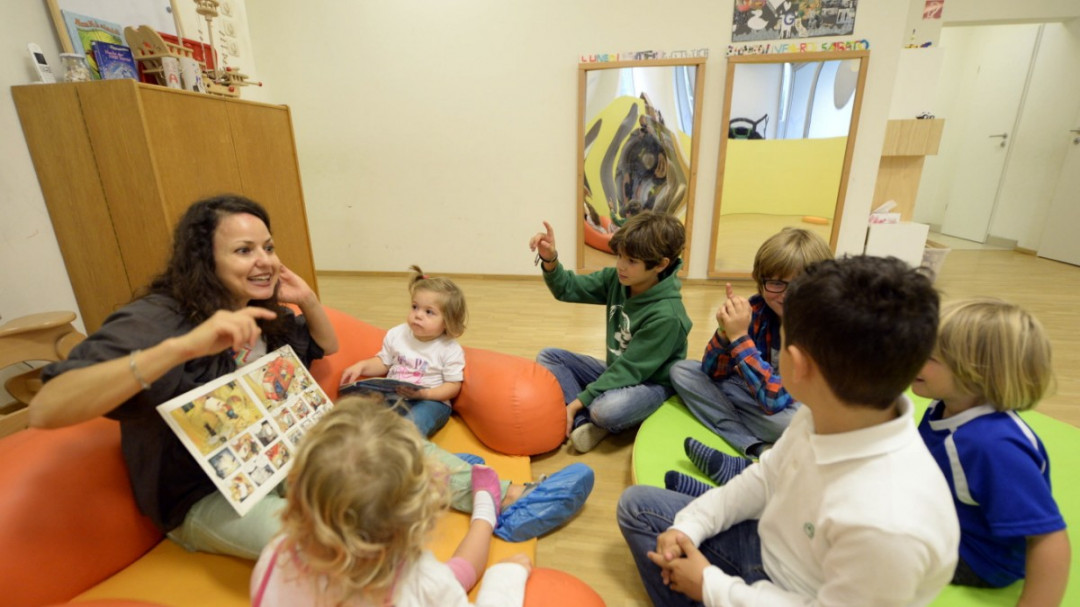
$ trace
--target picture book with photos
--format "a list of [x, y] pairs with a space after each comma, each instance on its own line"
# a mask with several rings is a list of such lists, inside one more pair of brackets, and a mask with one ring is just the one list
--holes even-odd
[[107, 80], [128, 78], [138, 80], [138, 71], [131, 50], [125, 46], [94, 40], [91, 45], [101, 78]]
[[291, 348], [284, 346], [231, 373], [159, 405], [159, 413], [241, 517], [286, 477], [300, 438], [333, 405]]
[[89, 65], [93, 80], [101, 78], [91, 44], [95, 41], [106, 42], [123, 46], [125, 42], [123, 28], [120, 24], [65, 10], [61, 11], [74, 52], [85, 56]]
[[396, 393], [399, 387], [413, 388], [418, 390], [423, 388], [422, 385], [399, 380], [383, 378], [370, 378], [355, 381], [348, 384], [342, 385], [339, 389], [339, 394], [346, 394], [352, 392], [372, 391], [392, 394]]

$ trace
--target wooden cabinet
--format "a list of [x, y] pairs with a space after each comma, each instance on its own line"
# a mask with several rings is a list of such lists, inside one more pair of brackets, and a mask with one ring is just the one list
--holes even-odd
[[897, 207], [892, 211], [901, 213], [901, 221], [910, 221], [913, 214], [925, 156], [937, 154], [944, 127], [944, 119], [888, 120], [872, 206], [873, 210], [889, 200], [897, 201]]
[[169, 253], [174, 225], [189, 205], [199, 199], [223, 193], [240, 193], [262, 204], [270, 214], [272, 230], [280, 259], [318, 292], [289, 107], [222, 98], [122, 80], [12, 87], [12, 92], [32, 158], [86, 329], [96, 331], [107, 315], [125, 303], [163, 269]]

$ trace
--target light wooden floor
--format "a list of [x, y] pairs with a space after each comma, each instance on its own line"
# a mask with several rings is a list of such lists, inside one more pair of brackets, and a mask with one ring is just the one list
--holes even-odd
[[[1052, 336], [1058, 384], [1056, 393], [1042, 402], [1039, 411], [1080, 427], [1080, 268], [1009, 251], [953, 250], [948, 256], [936, 283], [946, 300], [976, 295], [997, 296], [1022, 305], [1038, 316]], [[565, 448], [533, 458], [534, 475], [550, 473], [578, 460], [592, 466], [596, 473], [596, 486], [582, 513], [568, 525], [539, 541], [537, 557], [539, 565], [572, 572], [599, 592], [610, 607], [646, 606], [648, 601], [614, 519], [615, 506], [621, 492], [630, 482], [630, 459], [632, 432], [608, 439], [587, 455], [571, 455]], [[470, 324], [460, 341], [465, 345], [487, 348], [531, 358], [543, 347], [555, 346], [603, 357], [604, 307], [555, 303], [538, 276], [525, 278], [454, 278], [466, 294], [471, 314]], [[323, 302], [386, 329], [403, 321], [408, 307], [406, 276], [350, 276], [319, 274], [319, 284]], [[723, 293], [720, 283], [693, 282], [683, 287], [684, 303], [695, 325], [689, 339], [689, 357], [699, 358], [714, 327], [714, 310]], [[737, 292], [750, 296], [754, 287], [749, 283], [735, 284]]]

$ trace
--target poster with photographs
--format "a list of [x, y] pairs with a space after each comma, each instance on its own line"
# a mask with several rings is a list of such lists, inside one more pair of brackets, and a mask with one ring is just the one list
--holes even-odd
[[732, 29], [732, 42], [744, 42], [806, 38], [829, 36], [844, 36], [853, 34], [858, 0], [735, 0]]
[[241, 517], [287, 476], [300, 437], [333, 405], [289, 346], [285, 346], [229, 374], [159, 405], [158, 411]]

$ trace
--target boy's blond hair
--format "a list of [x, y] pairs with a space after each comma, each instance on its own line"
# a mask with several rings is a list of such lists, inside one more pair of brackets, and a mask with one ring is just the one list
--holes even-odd
[[332, 604], [344, 603], [361, 594], [391, 590], [397, 572], [417, 561], [438, 515], [448, 504], [444, 469], [424, 455], [421, 438], [412, 422], [386, 406], [379, 396], [366, 397], [352, 396], [341, 399], [302, 439], [289, 480], [287, 503], [282, 515], [285, 554], [298, 556], [290, 562], [306, 577], [325, 576]]
[[1034, 407], [1051, 388], [1053, 381], [1051, 346], [1039, 321], [1019, 306], [994, 298], [973, 298], [948, 304], [943, 308], [935, 351], [935, 357], [952, 372], [959, 387], [971, 394], [984, 399], [997, 410], [1026, 410]]
[[609, 246], [613, 252], [642, 261], [646, 269], [652, 269], [661, 263], [666, 257], [672, 265], [682, 252], [685, 245], [685, 226], [674, 216], [653, 211], [644, 211], [631, 217], [610, 239]]
[[760, 291], [765, 280], [780, 279], [801, 274], [805, 268], [813, 263], [835, 257], [828, 243], [816, 233], [804, 229], [794, 228], [786, 228], [770, 237], [759, 247], [754, 259], [752, 275]]
[[439, 295], [444, 319], [446, 334], [452, 338], [460, 337], [464, 332], [467, 324], [468, 316], [464, 295], [460, 288], [451, 280], [443, 277], [429, 277], [417, 265], [409, 267], [414, 273], [409, 285], [410, 296], [414, 296], [417, 291], [428, 291]]

